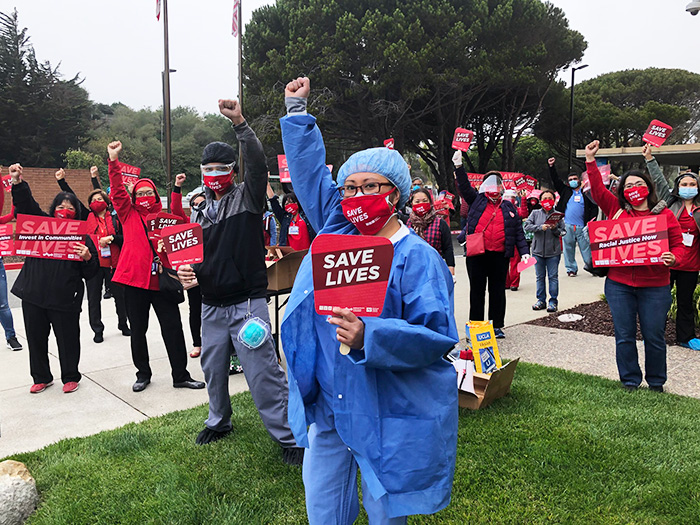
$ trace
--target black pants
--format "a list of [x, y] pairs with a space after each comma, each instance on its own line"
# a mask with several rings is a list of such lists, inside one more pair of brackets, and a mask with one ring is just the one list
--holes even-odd
[[142, 381], [151, 378], [152, 372], [149, 363], [149, 357], [146, 333], [148, 329], [150, 307], [153, 307], [159, 322], [163, 339], [171, 366], [173, 383], [187, 381], [192, 379], [186, 368], [187, 362], [187, 355], [179, 308], [177, 304], [163, 298], [159, 292], [128, 286], [123, 286], [127, 313], [131, 329], [131, 349], [133, 362], [137, 369], [137, 380]]
[[197, 286], [187, 290], [189, 309], [189, 324], [194, 347], [201, 347], [202, 345], [201, 335], [202, 319], [202, 300], [200, 288], [201, 287]]
[[79, 322], [80, 312], [67, 312], [43, 308], [22, 300], [22, 308], [29, 349], [30, 363], [30, 372], [35, 383], [49, 383], [54, 379], [50, 369], [48, 353], [48, 338], [52, 327], [57, 342], [61, 369], [61, 379], [64, 384], [71, 381], [79, 382], [81, 378], [78, 368], [80, 357], [80, 327]]
[[694, 319], [696, 307], [693, 301], [693, 296], [697, 283], [699, 272], [695, 272], [671, 270], [671, 287], [676, 284], [677, 311], [676, 318], [676, 338], [678, 343], [686, 343], [695, 337], [695, 323]]
[[466, 257], [467, 270], [470, 282], [470, 309], [469, 320], [478, 321], [484, 320], [486, 288], [488, 283], [489, 303], [488, 319], [493, 321], [494, 328], [503, 328], [506, 306], [506, 297], [505, 284], [509, 268], [510, 258], [504, 257], [504, 252], [486, 252], [482, 255]]
[[89, 322], [94, 333], [102, 333], [104, 330], [104, 325], [101, 318], [102, 283], [104, 282], [105, 290], [110, 289], [115, 301], [116, 310], [118, 317], [118, 330], [128, 329], [127, 318], [123, 287], [117, 284], [112, 285], [111, 278], [113, 274], [113, 270], [108, 267], [100, 267], [97, 274], [92, 278], [86, 281], [87, 291]]

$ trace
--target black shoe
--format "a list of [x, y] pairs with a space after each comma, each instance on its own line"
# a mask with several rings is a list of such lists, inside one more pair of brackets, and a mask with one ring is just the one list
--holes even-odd
[[146, 388], [150, 383], [150, 379], [147, 379], [143, 380], [137, 380], [133, 385], [132, 390], [135, 392], [140, 392], [146, 389]]
[[303, 464], [304, 448], [296, 447], [290, 447], [288, 448], [282, 448], [282, 454], [283, 462], [288, 465], [299, 466]]
[[203, 445], [211, 443], [219, 440], [223, 438], [232, 432], [232, 429], [227, 430], [223, 431], [216, 431], [206, 427], [200, 432], [197, 437], [195, 443], [199, 445]]
[[102, 332], [95, 333], [93, 340], [96, 343], [101, 343], [104, 341], [103, 334]]
[[514, 291], [518, 291], [518, 287], [517, 286], [513, 286], [509, 288], [511, 289], [509, 290]]
[[649, 385], [649, 390], [655, 392], [659, 393], [663, 393], [664, 391], [664, 389], [662, 385]]
[[173, 388], [177, 388], [202, 389], [205, 388], [205, 383], [200, 381], [190, 380], [180, 382], [176, 383], [173, 383]]
[[103, 299], [109, 299], [113, 298], [113, 296], [110, 291], [106, 291], [103, 296]]
[[16, 351], [22, 350], [22, 345], [20, 344], [15, 336], [14, 336], [7, 339], [7, 348]]
[[123, 336], [130, 337], [131, 333], [131, 330], [127, 327], [123, 328], [120, 328], [121, 332]]
[[638, 386], [634, 385], [623, 385], [624, 389], [628, 392], [634, 392], [638, 390]]

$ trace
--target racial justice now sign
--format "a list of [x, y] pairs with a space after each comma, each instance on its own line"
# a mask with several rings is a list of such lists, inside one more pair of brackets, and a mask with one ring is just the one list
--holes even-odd
[[186, 264], [194, 264], [203, 262], [203, 235], [201, 225], [197, 224], [180, 224], [163, 228], [160, 235], [165, 247], [169, 261], [172, 266], [178, 266]]
[[657, 265], [662, 265], [661, 254], [669, 251], [667, 224], [666, 217], [662, 215], [649, 215], [649, 216], [590, 222], [588, 226], [589, 230], [591, 251], [594, 267], [638, 266]]
[[85, 243], [87, 231], [87, 222], [19, 214], [17, 218], [15, 234], [15, 248], [16, 254], [31, 257], [64, 260], [82, 260], [74, 251], [75, 243]]
[[315, 310], [320, 315], [330, 315], [334, 307], [349, 308], [355, 315], [374, 317], [379, 316], [382, 312], [393, 259], [393, 246], [389, 240], [383, 237], [352, 235], [323, 234], [316, 237], [311, 247]]

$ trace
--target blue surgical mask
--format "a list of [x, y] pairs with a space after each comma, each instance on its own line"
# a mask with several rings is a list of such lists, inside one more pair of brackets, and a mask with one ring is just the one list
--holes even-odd
[[415, 185], [412, 189], [412, 191], [415, 191], [421, 188], [420, 187], [419, 185]]
[[576, 189], [579, 185], [578, 181], [576, 180], [570, 180], [569, 182], [569, 186], [574, 189]]
[[692, 199], [698, 195], [698, 187], [679, 187], [678, 192], [681, 199], [687, 200]]

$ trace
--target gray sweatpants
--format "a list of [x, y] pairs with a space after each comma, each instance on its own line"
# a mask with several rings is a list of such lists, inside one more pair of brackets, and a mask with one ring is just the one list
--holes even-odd
[[[239, 359], [254, 402], [266, 428], [274, 440], [284, 447], [294, 447], [296, 444], [288, 423], [288, 385], [284, 372], [278, 362], [271, 335], [258, 349], [251, 350], [237, 340], [239, 330], [243, 326], [249, 302], [245, 301], [238, 304], [222, 307], [202, 305], [202, 341], [201, 364], [205, 377], [209, 398], [209, 415], [205, 423], [208, 428], [219, 431], [232, 429], [231, 416], [232, 412], [229, 394], [229, 372], [230, 356], [234, 347]], [[270, 325], [268, 308], [264, 298], [252, 299], [250, 307], [252, 315], [258, 317]]]

